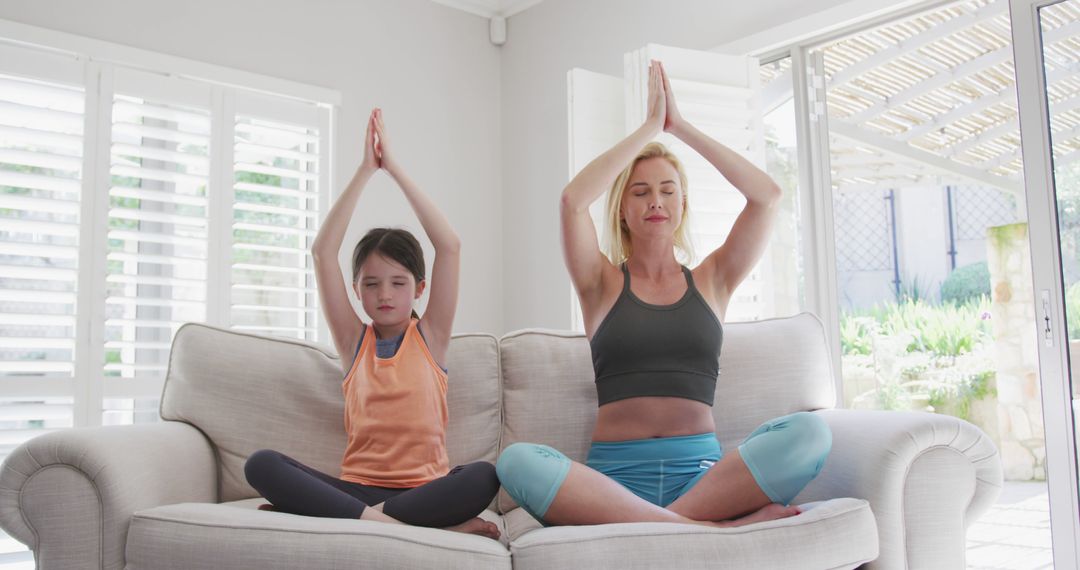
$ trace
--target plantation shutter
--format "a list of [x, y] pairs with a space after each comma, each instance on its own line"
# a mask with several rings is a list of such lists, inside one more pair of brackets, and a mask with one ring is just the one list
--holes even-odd
[[231, 246], [231, 326], [236, 329], [308, 340], [319, 340], [319, 315], [311, 247], [319, 222], [320, 205], [326, 202], [328, 194], [328, 163], [322, 150], [327, 147], [329, 118], [326, 110], [312, 105], [271, 99], [251, 94], [237, 96], [233, 142], [234, 159]]
[[212, 94], [209, 85], [117, 68], [111, 110], [111, 135], [108, 196], [104, 336], [105, 361], [103, 370], [106, 423], [130, 423], [136, 414], [155, 416], [173, 334], [185, 321], [203, 322], [207, 317], [207, 286]]
[[83, 65], [74, 59], [0, 44], [0, 148], [0, 388], [0, 460], [22, 441], [49, 430], [74, 425], [73, 404], [77, 335], [77, 308], [81, 207], [83, 194], [85, 98]]

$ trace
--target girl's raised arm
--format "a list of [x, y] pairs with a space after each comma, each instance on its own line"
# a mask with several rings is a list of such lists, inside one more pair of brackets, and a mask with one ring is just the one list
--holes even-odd
[[446, 353], [450, 339], [458, 298], [461, 242], [448, 220], [435, 204], [413, 181], [400, 166], [388, 143], [381, 109], [376, 109], [374, 124], [376, 135], [376, 153], [381, 166], [397, 183], [417, 216], [435, 251], [429, 287], [429, 298], [426, 310], [419, 321], [430, 352], [440, 366], [445, 366]]
[[346, 230], [364, 186], [380, 166], [375, 151], [374, 129], [375, 111], [369, 118], [365, 139], [365, 146], [363, 160], [355, 175], [327, 215], [312, 245], [315, 273], [321, 306], [343, 366], [348, 369], [364, 326], [352, 305], [350, 292], [340, 268], [338, 257]]

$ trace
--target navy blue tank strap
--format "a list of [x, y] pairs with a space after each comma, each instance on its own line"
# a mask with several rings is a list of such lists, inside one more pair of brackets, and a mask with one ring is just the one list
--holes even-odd
[[686, 265], [681, 265], [682, 270], [683, 272], [689, 289], [697, 290], [693, 277], [692, 272]]
[[358, 357], [362, 344], [368, 325], [363, 323], [362, 324], [362, 328], [360, 337], [357, 343], [356, 350], [354, 356], [354, 361]]
[[627, 266], [627, 262], [623, 262], [620, 266], [624, 277], [624, 283], [622, 291], [623, 294], [627, 294], [630, 290], [630, 274]]

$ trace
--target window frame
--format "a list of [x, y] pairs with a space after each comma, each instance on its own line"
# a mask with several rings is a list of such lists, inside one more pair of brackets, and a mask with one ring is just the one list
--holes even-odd
[[[234, 218], [234, 131], [239, 101], [260, 101], [256, 106], [258, 116], [287, 123], [301, 122], [318, 132], [318, 189], [315, 228], [323, 220], [330, 205], [334, 163], [333, 124], [342, 98], [339, 91], [324, 88], [0, 19], [0, 53], [7, 51], [25, 56], [5, 59], [0, 71], [25, 78], [79, 85], [85, 93], [82, 171], [78, 237], [75, 344], [72, 356], [74, 370], [70, 379], [4, 377], [4, 396], [73, 397], [72, 420], [73, 427], [102, 426], [106, 399], [160, 397], [165, 375], [155, 381], [105, 377], [105, 294], [110, 175], [110, 157], [112, 150], [112, 109], [118, 76], [154, 75], [164, 81], [189, 84], [210, 92], [210, 172], [207, 180], [209, 201], [208, 206], [206, 322], [227, 328], [231, 323], [232, 237]], [[316, 306], [316, 340], [329, 338], [328, 329]]]

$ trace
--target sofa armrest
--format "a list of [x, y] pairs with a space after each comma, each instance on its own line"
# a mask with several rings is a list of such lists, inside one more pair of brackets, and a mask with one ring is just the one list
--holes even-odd
[[0, 467], [0, 527], [33, 550], [38, 568], [123, 568], [126, 536], [132, 513], [140, 510], [166, 504], [185, 502], [217, 502], [216, 462], [213, 450], [204, 435], [190, 424], [166, 420], [161, 423], [62, 430], [37, 437], [16, 448]]
[[854, 497], [868, 500], [877, 522], [881, 555], [868, 568], [884, 569], [964, 568], [965, 529], [994, 503], [1001, 491], [1003, 480], [1000, 457], [994, 444], [986, 434], [968, 422], [949, 416], [926, 413], [853, 410], [821, 410], [816, 413], [831, 427], [834, 444], [822, 472], [796, 500], [800, 502], [838, 497]]

